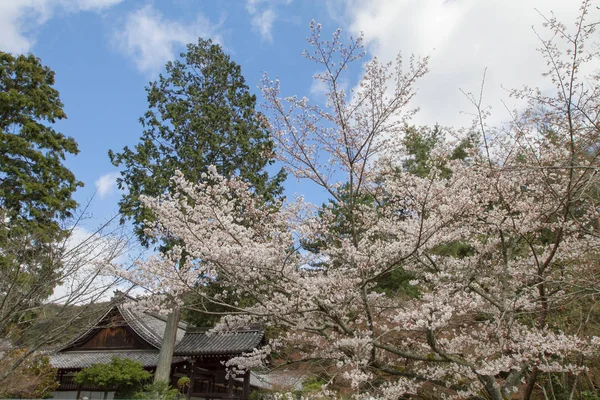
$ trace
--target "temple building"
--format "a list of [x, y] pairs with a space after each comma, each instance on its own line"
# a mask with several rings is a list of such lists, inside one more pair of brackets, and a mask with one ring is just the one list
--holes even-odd
[[[78, 385], [74, 379], [75, 373], [93, 364], [110, 362], [113, 357], [124, 358], [140, 362], [146, 371], [155, 372], [166, 325], [166, 318], [161, 316], [137, 310], [131, 304], [120, 302], [113, 305], [91, 328], [77, 336], [61, 348], [49, 355], [52, 365], [57, 368], [60, 386], [53, 394], [54, 398], [61, 399], [112, 399], [115, 393], [101, 388]], [[190, 384], [186, 392], [186, 399], [214, 399], [229, 398], [248, 399], [251, 390], [269, 388], [269, 384], [257, 374], [247, 372], [243, 377], [227, 378], [224, 362], [259, 347], [265, 343], [264, 331], [258, 330], [246, 330], [233, 332], [208, 334], [203, 331], [199, 331], [180, 323], [178, 330], [171, 370], [171, 385], [176, 388], [177, 382], [182, 376], [190, 377]]]

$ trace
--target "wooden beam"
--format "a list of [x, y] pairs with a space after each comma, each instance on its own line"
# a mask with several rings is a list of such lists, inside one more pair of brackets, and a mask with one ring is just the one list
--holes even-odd
[[226, 376], [226, 372], [224, 371], [205, 371], [197, 370], [196, 373], [196, 377], [206, 377], [208, 378], [212, 377], [219, 378], [223, 378], [223, 382], [224, 381]]
[[244, 375], [243, 384], [243, 398], [244, 400], [248, 400], [249, 399], [250, 391], [250, 370], [247, 370]]
[[230, 374], [227, 378], [227, 393], [228, 397], [233, 397], [233, 378]]
[[191, 393], [192, 393], [194, 389], [196, 368], [194, 360], [192, 360], [191, 365], [190, 382], [186, 395], [186, 399], [189, 400], [191, 399]]

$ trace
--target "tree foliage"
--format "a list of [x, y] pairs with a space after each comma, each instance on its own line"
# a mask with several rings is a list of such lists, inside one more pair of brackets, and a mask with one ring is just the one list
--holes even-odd
[[[164, 381], [159, 381], [144, 385], [143, 390], [136, 393], [133, 398], [138, 399], [145, 400], [143, 399], [152, 400], [176, 400], [182, 397], [178, 389], [172, 388], [168, 382]], [[179, 379], [181, 380], [188, 377], [184, 377]]]
[[[319, 366], [328, 379], [321, 394], [392, 399], [428, 393], [434, 397], [505, 400], [516, 394], [528, 399], [558, 377], [563, 377], [567, 393], [586, 393], [582, 375], [595, 363], [600, 343], [585, 319], [577, 326], [560, 322], [573, 304], [587, 304], [586, 315], [593, 315], [599, 293], [600, 211], [597, 197], [600, 130], [598, 126], [600, 75], [581, 76], [596, 55], [590, 43], [596, 24], [586, 21], [592, 2], [583, 1], [579, 19], [569, 28], [552, 17], [544, 21], [554, 39], [541, 41], [541, 53], [550, 69], [544, 74], [557, 89], [552, 95], [530, 87], [510, 93], [528, 103], [502, 131], [486, 125], [487, 111], [479, 99], [470, 96], [477, 113], [477, 124], [458, 137], [465, 141], [478, 134], [478, 145], [463, 149], [468, 157], [454, 157], [455, 146], [438, 140], [416, 174], [401, 170], [408, 156], [402, 133], [412, 112], [407, 107], [414, 95], [414, 83], [427, 72], [427, 60], [400, 58], [388, 66], [375, 59], [364, 64], [364, 75], [350, 97], [340, 83], [349, 63], [364, 56], [361, 38], [344, 44], [340, 30], [329, 40], [321, 40], [321, 26], [314, 24], [309, 42], [314, 49], [304, 55], [320, 64], [317, 78], [328, 88], [326, 105], [317, 107], [304, 98], [282, 96], [279, 82], [265, 77], [262, 88], [279, 157], [296, 177], [313, 181], [327, 191], [336, 204], [323, 208], [298, 200], [276, 210], [257, 201], [247, 181], [222, 176], [212, 167], [203, 183], [190, 182], [181, 174], [175, 174], [176, 193], [143, 200], [158, 217], [154, 235], [176, 237], [179, 245], [143, 263], [141, 269], [122, 273], [157, 295], [167, 292], [182, 296], [194, 289], [217, 303], [224, 298], [189, 284], [217, 276], [239, 295], [255, 300], [223, 319], [216, 329], [231, 330], [258, 322], [283, 329], [280, 341], [226, 363], [234, 372], [264, 364], [279, 343], [294, 349], [294, 362]], [[410, 283], [421, 295], [407, 300], [376, 288], [379, 278], [399, 269], [414, 275]], [[324, 266], [313, 269], [314, 254], [298, 249], [300, 243], [323, 243], [318, 252]], [[374, 200], [361, 201], [366, 192]], [[179, 262], [183, 267], [176, 271], [171, 267]]]
[[142, 388], [142, 385], [152, 377], [151, 373], [143, 369], [142, 364], [128, 359], [113, 357], [110, 363], [106, 364], [94, 364], [89, 367], [83, 369], [75, 375], [75, 380], [78, 384], [98, 386], [106, 390], [116, 390], [115, 397], [120, 398], [129, 398]]
[[0, 51], [0, 204], [4, 213], [3, 218], [10, 220], [11, 234], [36, 233], [39, 237], [35, 240], [48, 243], [62, 232], [56, 220], [69, 217], [77, 205], [71, 196], [80, 184], [69, 169], [64, 166], [63, 162], [67, 154], [78, 154], [78, 148], [75, 140], [54, 130], [51, 125], [58, 120], [66, 118], [58, 92], [54, 87], [54, 72], [33, 55], [23, 55], [15, 56]]
[[[0, 51], [0, 250], [0, 273], [9, 275], [15, 273], [11, 266], [17, 263], [28, 266], [27, 271], [20, 271], [19, 278], [23, 283], [29, 282], [33, 285], [50, 274], [57, 268], [50, 248], [53, 243], [64, 238], [68, 234], [60, 225], [60, 220], [70, 217], [77, 204], [71, 197], [77, 187], [82, 185], [68, 168], [62, 164], [67, 154], [78, 154], [78, 148], [74, 139], [55, 131], [52, 125], [58, 120], [66, 118], [58, 92], [54, 87], [54, 72], [33, 55], [14, 56]], [[45, 291], [46, 297], [51, 294], [51, 288]], [[2, 279], [3, 283], [15, 281]], [[6, 293], [7, 288], [0, 291]]]
[[186, 53], [181, 54], [181, 59], [166, 64], [166, 73], [146, 88], [149, 108], [140, 121], [144, 129], [140, 142], [132, 149], [125, 147], [121, 153], [108, 152], [111, 160], [115, 166], [124, 168], [118, 181], [119, 187], [127, 190], [120, 202], [120, 210], [125, 217], [131, 219], [143, 244], [147, 246], [152, 239], [144, 231], [148, 221], [154, 220], [151, 212], [140, 200], [140, 195], [155, 196], [173, 192], [174, 187], [171, 181], [174, 171], [181, 171], [190, 182], [200, 182], [209, 165], [214, 165], [223, 176], [239, 176], [254, 187], [256, 194], [268, 201], [278, 197], [282, 190], [281, 183], [284, 178], [283, 171], [271, 178], [265, 168], [273, 163], [273, 144], [269, 137], [264, 118], [255, 109], [256, 97], [251, 94], [241, 73], [241, 68], [224, 53], [220, 46], [199, 38], [198, 44], [189, 44]]
[[405, 149], [405, 153], [407, 157], [402, 168], [407, 172], [422, 177], [428, 176], [432, 168], [438, 168], [444, 177], [451, 172], [445, 165], [449, 160], [465, 160], [468, 156], [470, 150], [477, 146], [477, 141], [474, 134], [468, 135], [449, 147], [448, 151], [441, 154], [436, 157], [432, 154], [435, 149], [448, 145], [446, 137], [452, 134], [451, 130], [444, 129], [437, 124], [432, 127], [423, 126], [419, 127], [413, 126], [406, 126], [403, 135], [402, 143]]
[[[13, 372], [10, 381], [6, 380], [0, 381], [0, 395], [4, 398], [45, 398], [60, 385], [56, 378], [57, 369], [52, 367], [48, 356], [40, 353], [36, 353], [31, 356]], [[12, 367], [13, 362], [27, 352], [27, 348], [15, 349], [4, 349], [0, 348], [1, 353], [0, 360], [0, 373]]]

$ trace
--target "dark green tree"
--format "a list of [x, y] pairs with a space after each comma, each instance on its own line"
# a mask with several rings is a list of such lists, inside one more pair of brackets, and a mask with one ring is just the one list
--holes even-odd
[[[58, 92], [54, 87], [54, 72], [33, 55], [14, 56], [0, 51], [0, 306], [4, 311], [9, 307], [18, 308], [24, 305], [12, 303], [13, 295], [34, 290], [37, 301], [51, 295], [53, 288], [46, 284], [37, 285], [51, 280], [53, 271], [58, 267], [52, 245], [65, 237], [69, 232], [62, 228], [60, 222], [71, 216], [77, 205], [71, 194], [82, 185], [63, 163], [67, 154], [78, 154], [78, 147], [74, 139], [56, 131], [52, 126], [57, 120], [66, 118]], [[38, 286], [44, 290], [41, 296]]]
[[[125, 147], [121, 153], [108, 152], [111, 162], [122, 169], [118, 183], [119, 189], [126, 189], [119, 204], [123, 219], [129, 219], [133, 224], [141, 243], [145, 246], [158, 245], [163, 251], [175, 243], [155, 243], [145, 230], [149, 221], [154, 221], [154, 216], [144, 207], [140, 200], [141, 195], [156, 197], [174, 190], [171, 179], [175, 170], [180, 170], [188, 182], [199, 182], [210, 165], [214, 165], [219, 173], [227, 177], [238, 176], [251, 184], [256, 194], [268, 202], [280, 197], [283, 189], [281, 184], [286, 177], [282, 169], [271, 177], [266, 168], [274, 162], [274, 146], [267, 129], [266, 120], [256, 109], [256, 98], [249, 90], [241, 73], [241, 68], [217, 45], [208, 40], [199, 39], [198, 43], [187, 45], [187, 52], [181, 54], [180, 59], [166, 64], [166, 72], [146, 88], [149, 108], [140, 121], [144, 130], [139, 142], [133, 149]], [[215, 318], [206, 313], [192, 312], [186, 312], [185, 317], [201, 325], [213, 325]], [[199, 309], [200, 300], [191, 296], [188, 300], [189, 308]], [[208, 311], [223, 312], [219, 306], [208, 304]]]
[[404, 133], [403, 144], [408, 157], [404, 163], [404, 170], [409, 173], [422, 177], [428, 176], [433, 164], [440, 169], [442, 173], [442, 177], [447, 177], [450, 172], [445, 166], [447, 159], [454, 160], [464, 160], [467, 158], [469, 149], [477, 145], [474, 135], [462, 140], [454, 147], [446, 159], [440, 159], [434, 160], [431, 155], [432, 151], [438, 146], [443, 145], [446, 141], [446, 136], [450, 134], [443, 129], [438, 123], [432, 127], [426, 126], [405, 126]]
[[64, 234], [57, 221], [69, 217], [78, 204], [71, 197], [77, 187], [83, 185], [63, 163], [67, 154], [78, 154], [78, 147], [74, 139], [54, 130], [51, 125], [58, 120], [66, 118], [58, 92], [54, 87], [54, 72], [33, 55], [23, 55], [15, 56], [0, 51], [0, 205], [6, 225], [1, 226], [9, 226], [13, 234], [33, 233], [39, 242], [50, 242]]
[[147, 247], [153, 241], [144, 231], [147, 222], [155, 219], [140, 201], [140, 195], [157, 196], [173, 190], [170, 180], [175, 170], [180, 170], [188, 181], [199, 182], [209, 165], [214, 165], [219, 173], [228, 177], [236, 175], [251, 183], [258, 195], [269, 201], [281, 195], [284, 176], [283, 170], [271, 178], [266, 169], [273, 161], [273, 144], [269, 137], [265, 120], [255, 109], [257, 99], [249, 90], [241, 73], [241, 68], [217, 45], [208, 40], [199, 39], [198, 43], [188, 45], [186, 53], [181, 53], [181, 59], [167, 63], [165, 74], [146, 88], [149, 108], [140, 121], [144, 129], [139, 143], [132, 149], [125, 147], [121, 153], [108, 152], [114, 166], [123, 168], [118, 184], [121, 189], [127, 189], [120, 202], [120, 209], [124, 217], [132, 221], [141, 242]]
[[113, 357], [110, 363], [106, 364], [95, 364], [83, 369], [75, 375], [75, 381], [81, 385], [89, 385], [98, 386], [107, 391], [116, 390], [115, 398], [131, 398], [137, 391], [141, 389], [143, 384], [151, 379], [152, 374], [144, 369], [141, 363], [126, 359]]

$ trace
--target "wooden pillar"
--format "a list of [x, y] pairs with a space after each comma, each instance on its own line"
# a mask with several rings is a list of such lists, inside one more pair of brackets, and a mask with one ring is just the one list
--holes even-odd
[[186, 396], [186, 400], [190, 400], [191, 396], [191, 395], [194, 391], [195, 376], [195, 372], [196, 368], [195, 361], [196, 360], [192, 359], [191, 364], [190, 382]]
[[249, 399], [250, 391], [250, 370], [247, 370], [244, 375], [243, 384], [243, 398], [244, 400], [248, 400]]
[[233, 397], [233, 378], [230, 374], [227, 379], [227, 397], [229, 398]]

